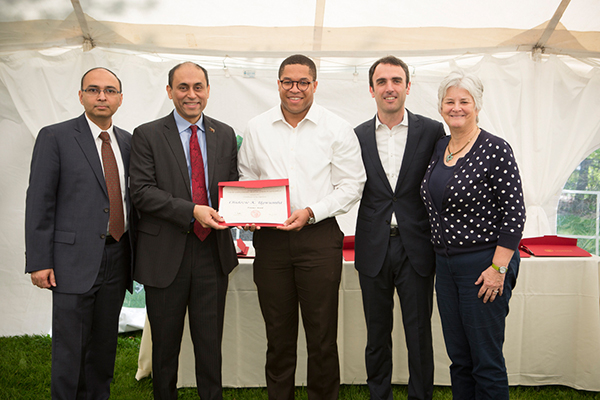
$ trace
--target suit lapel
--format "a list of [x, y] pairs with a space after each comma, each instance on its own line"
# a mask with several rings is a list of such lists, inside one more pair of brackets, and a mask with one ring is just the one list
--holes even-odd
[[401, 167], [399, 173], [395, 191], [396, 193], [404, 179], [411, 164], [421, 138], [421, 120], [407, 110], [409, 125], [406, 144]]
[[116, 137], [121, 155], [124, 167], [124, 173], [126, 178], [128, 176], [129, 166], [130, 144], [126, 139], [126, 133], [125, 133], [115, 126], [114, 127], [114, 133]]
[[191, 194], [190, 179], [186, 159], [178, 129], [174, 119], [173, 112], [164, 119], [165, 124], [163, 133], [165, 136], [166, 140], [172, 151], [186, 187], [191, 200], [192, 196]]
[[108, 196], [107, 188], [97, 147], [84, 114], [83, 114], [77, 119], [77, 123], [75, 129], [74, 136], [90, 165], [100, 185], [107, 196]]
[[130, 142], [126, 140], [128, 134], [119, 129], [118, 127], [114, 126], [114, 133], [117, 140], [123, 163], [124, 169], [125, 186], [126, 190], [125, 192], [127, 211], [128, 216], [130, 212], [129, 185], [129, 170], [130, 148]]
[[367, 152], [371, 160], [377, 174], [388, 190], [392, 193], [392, 189], [390, 185], [389, 180], [386, 174], [381, 161], [377, 146], [376, 137], [376, 117], [374, 117], [371, 122], [366, 131], [365, 140]]
[[215, 155], [218, 154], [217, 151], [218, 140], [217, 133], [214, 127], [213, 121], [208, 117], [204, 114], [205, 139], [206, 137], [207, 161], [208, 171], [209, 193], [212, 193], [213, 185], [218, 183], [214, 183], [214, 176], [216, 168], [216, 162]]

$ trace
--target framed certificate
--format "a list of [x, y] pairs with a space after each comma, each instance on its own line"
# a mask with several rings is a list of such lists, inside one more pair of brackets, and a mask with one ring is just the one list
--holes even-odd
[[290, 215], [289, 179], [277, 179], [275, 180], [219, 182], [219, 213], [225, 221], [221, 225], [232, 226], [237, 226], [249, 224], [254, 224], [258, 226], [281, 226]]

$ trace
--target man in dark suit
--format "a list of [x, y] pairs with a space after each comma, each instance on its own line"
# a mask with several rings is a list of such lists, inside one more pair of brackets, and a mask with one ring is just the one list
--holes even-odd
[[409, 372], [408, 399], [431, 399], [433, 387], [433, 357], [431, 323], [435, 261], [427, 214], [419, 194], [419, 188], [435, 144], [444, 134], [443, 125], [426, 117], [412, 114], [403, 106], [410, 89], [409, 70], [405, 63], [393, 56], [387, 56], [375, 62], [369, 70], [370, 91], [377, 104], [377, 116], [355, 128], [361, 147], [367, 178], [358, 213], [355, 240], [355, 266], [359, 273], [368, 335], [366, 350], [367, 381], [372, 399], [392, 399], [391, 377], [392, 373], [392, 340], [394, 289], [398, 292], [401, 306], [408, 353]]
[[135, 213], [131, 207], [127, 188], [131, 134], [112, 125], [112, 117], [122, 103], [122, 84], [115, 74], [105, 68], [95, 68], [83, 74], [79, 98], [86, 112], [78, 118], [43, 128], [38, 135], [33, 152], [26, 204], [26, 272], [30, 273], [33, 284], [41, 288], [51, 289], [53, 294], [52, 337], [52, 371], [51, 390], [53, 399], [109, 399], [116, 352], [119, 315], [127, 287], [131, 291], [132, 282], [133, 226]]
[[236, 136], [232, 128], [203, 114], [209, 97], [210, 88], [206, 70], [193, 63], [187, 62], [175, 66], [169, 73], [167, 92], [175, 107], [175, 111], [165, 117], [143, 125], [135, 129], [132, 142], [131, 172], [131, 193], [133, 202], [140, 213], [135, 280], [145, 285], [147, 312], [152, 332], [153, 348], [152, 356], [154, 393], [155, 399], [176, 399], [178, 360], [186, 310], [189, 314], [190, 329], [195, 352], [197, 388], [199, 396], [205, 400], [222, 398], [221, 375], [221, 345], [228, 274], [237, 264], [236, 253], [230, 231], [217, 223], [223, 220], [215, 210], [218, 205], [218, 182], [238, 180]]

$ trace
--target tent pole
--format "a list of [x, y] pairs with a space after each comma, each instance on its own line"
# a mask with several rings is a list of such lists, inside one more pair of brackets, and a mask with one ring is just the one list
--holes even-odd
[[[315, 17], [314, 29], [313, 42], [313, 51], [320, 51], [322, 47], [323, 31], [324, 17], [326, 0], [317, 0], [316, 4]], [[315, 62], [318, 69], [320, 66], [320, 58], [316, 58]]]
[[537, 43], [533, 47], [532, 51], [535, 53], [538, 48], [542, 52], [547, 42], [553, 33], [555, 29], [563, 15], [571, 0], [562, 0], [541, 36]]
[[89, 28], [81, 5], [79, 0], [71, 0], [73, 7], [83, 35], [83, 51], [89, 51], [95, 47], [95, 45], [91, 36]]

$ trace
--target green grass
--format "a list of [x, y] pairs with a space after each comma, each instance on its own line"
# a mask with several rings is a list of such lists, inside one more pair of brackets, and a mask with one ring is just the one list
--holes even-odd
[[[51, 338], [47, 336], [20, 336], [18, 337], [0, 337], [0, 400], [39, 400], [50, 399]], [[152, 400], [152, 381], [150, 377], [138, 382], [135, 378], [141, 333], [123, 334], [119, 336], [115, 375], [111, 390], [111, 400]], [[545, 400], [552, 399], [561, 400], [600, 399], [600, 393], [582, 391], [560, 386], [526, 387], [511, 387], [511, 399], [526, 400]], [[265, 388], [225, 388], [223, 398], [231, 400], [257, 400], [268, 399]], [[366, 385], [342, 385], [340, 392], [340, 400], [369, 400], [369, 394]], [[435, 387], [433, 400], [452, 400], [451, 390], [447, 387]], [[179, 389], [179, 400], [198, 399], [195, 388]], [[407, 398], [406, 386], [396, 385], [394, 389], [394, 398], [403, 399]], [[297, 388], [296, 399], [307, 399], [306, 388]]]

